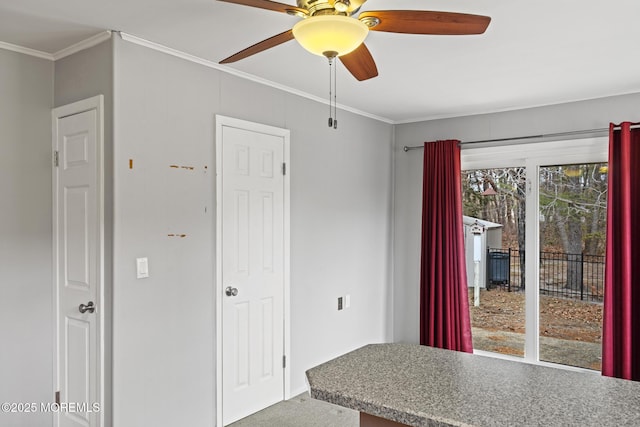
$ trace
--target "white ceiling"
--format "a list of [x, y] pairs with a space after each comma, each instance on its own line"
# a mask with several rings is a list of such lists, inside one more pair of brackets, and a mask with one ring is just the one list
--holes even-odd
[[[369, 0], [360, 10], [410, 9], [460, 12], [492, 16], [492, 21], [485, 34], [476, 36], [426, 36], [371, 32], [366, 42], [378, 66], [379, 77], [360, 83], [338, 65], [338, 104], [397, 123], [433, 118], [466, 115], [530, 107], [627, 93], [640, 92], [640, 56], [636, 47], [640, 40], [640, 1], [633, 0], [418, 0]], [[214, 62], [293, 26], [299, 19], [280, 13], [210, 0], [0, 0], [0, 41], [52, 54], [105, 30], [118, 30]], [[328, 68], [326, 60], [304, 51], [295, 40], [226, 66], [320, 98], [328, 97]], [[293, 5], [295, 0], [280, 0]]]

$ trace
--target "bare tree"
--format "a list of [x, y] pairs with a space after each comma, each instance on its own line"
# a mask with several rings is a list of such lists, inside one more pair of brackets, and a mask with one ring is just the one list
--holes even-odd
[[[597, 230], [604, 230], [606, 203], [606, 165], [600, 164], [582, 164], [578, 165], [549, 166], [541, 168], [540, 175], [541, 184], [540, 189], [540, 211], [554, 224], [566, 258], [567, 265], [566, 278], [566, 289], [579, 290], [583, 282], [583, 252], [593, 254], [597, 251], [603, 234]], [[553, 241], [554, 235], [546, 232], [543, 236], [543, 242]]]

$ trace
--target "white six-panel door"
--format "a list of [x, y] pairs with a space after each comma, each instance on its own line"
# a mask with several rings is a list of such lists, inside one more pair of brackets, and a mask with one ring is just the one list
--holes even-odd
[[219, 298], [222, 302], [222, 405], [223, 425], [228, 424], [282, 400], [285, 395], [285, 384], [283, 359], [285, 355], [284, 328], [285, 278], [285, 213], [284, 172], [285, 138], [281, 135], [224, 125], [221, 130], [221, 166], [217, 177], [221, 182], [221, 282]]
[[99, 110], [95, 108], [75, 114], [64, 116], [59, 109], [54, 110], [54, 151], [57, 155], [57, 163], [54, 167], [54, 245], [56, 308], [56, 387], [61, 410], [54, 412], [55, 424], [61, 427], [74, 426], [92, 427], [100, 425], [101, 413], [99, 352], [100, 338], [100, 315], [101, 256], [100, 192], [98, 143], [99, 125]]

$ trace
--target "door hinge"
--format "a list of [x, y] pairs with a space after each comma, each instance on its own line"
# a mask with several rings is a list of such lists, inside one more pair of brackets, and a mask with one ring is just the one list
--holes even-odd
[[286, 355], [283, 355], [283, 368], [286, 368]]
[[56, 149], [53, 153], [53, 162], [55, 167], [58, 167], [59, 165], [59, 153]]
[[58, 405], [60, 405], [60, 391], [56, 391], [55, 394], [55, 403]]
[[282, 174], [285, 175], [286, 175], [286, 163], [283, 163], [282, 166]]

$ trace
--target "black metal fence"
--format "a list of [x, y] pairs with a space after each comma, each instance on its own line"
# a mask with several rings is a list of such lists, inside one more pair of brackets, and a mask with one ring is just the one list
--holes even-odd
[[[604, 288], [604, 256], [540, 251], [540, 294], [559, 297], [601, 302], [603, 301]], [[502, 287], [510, 291], [524, 289], [524, 252], [517, 249], [506, 249], [488, 248], [486, 257], [487, 289], [495, 287]]]

